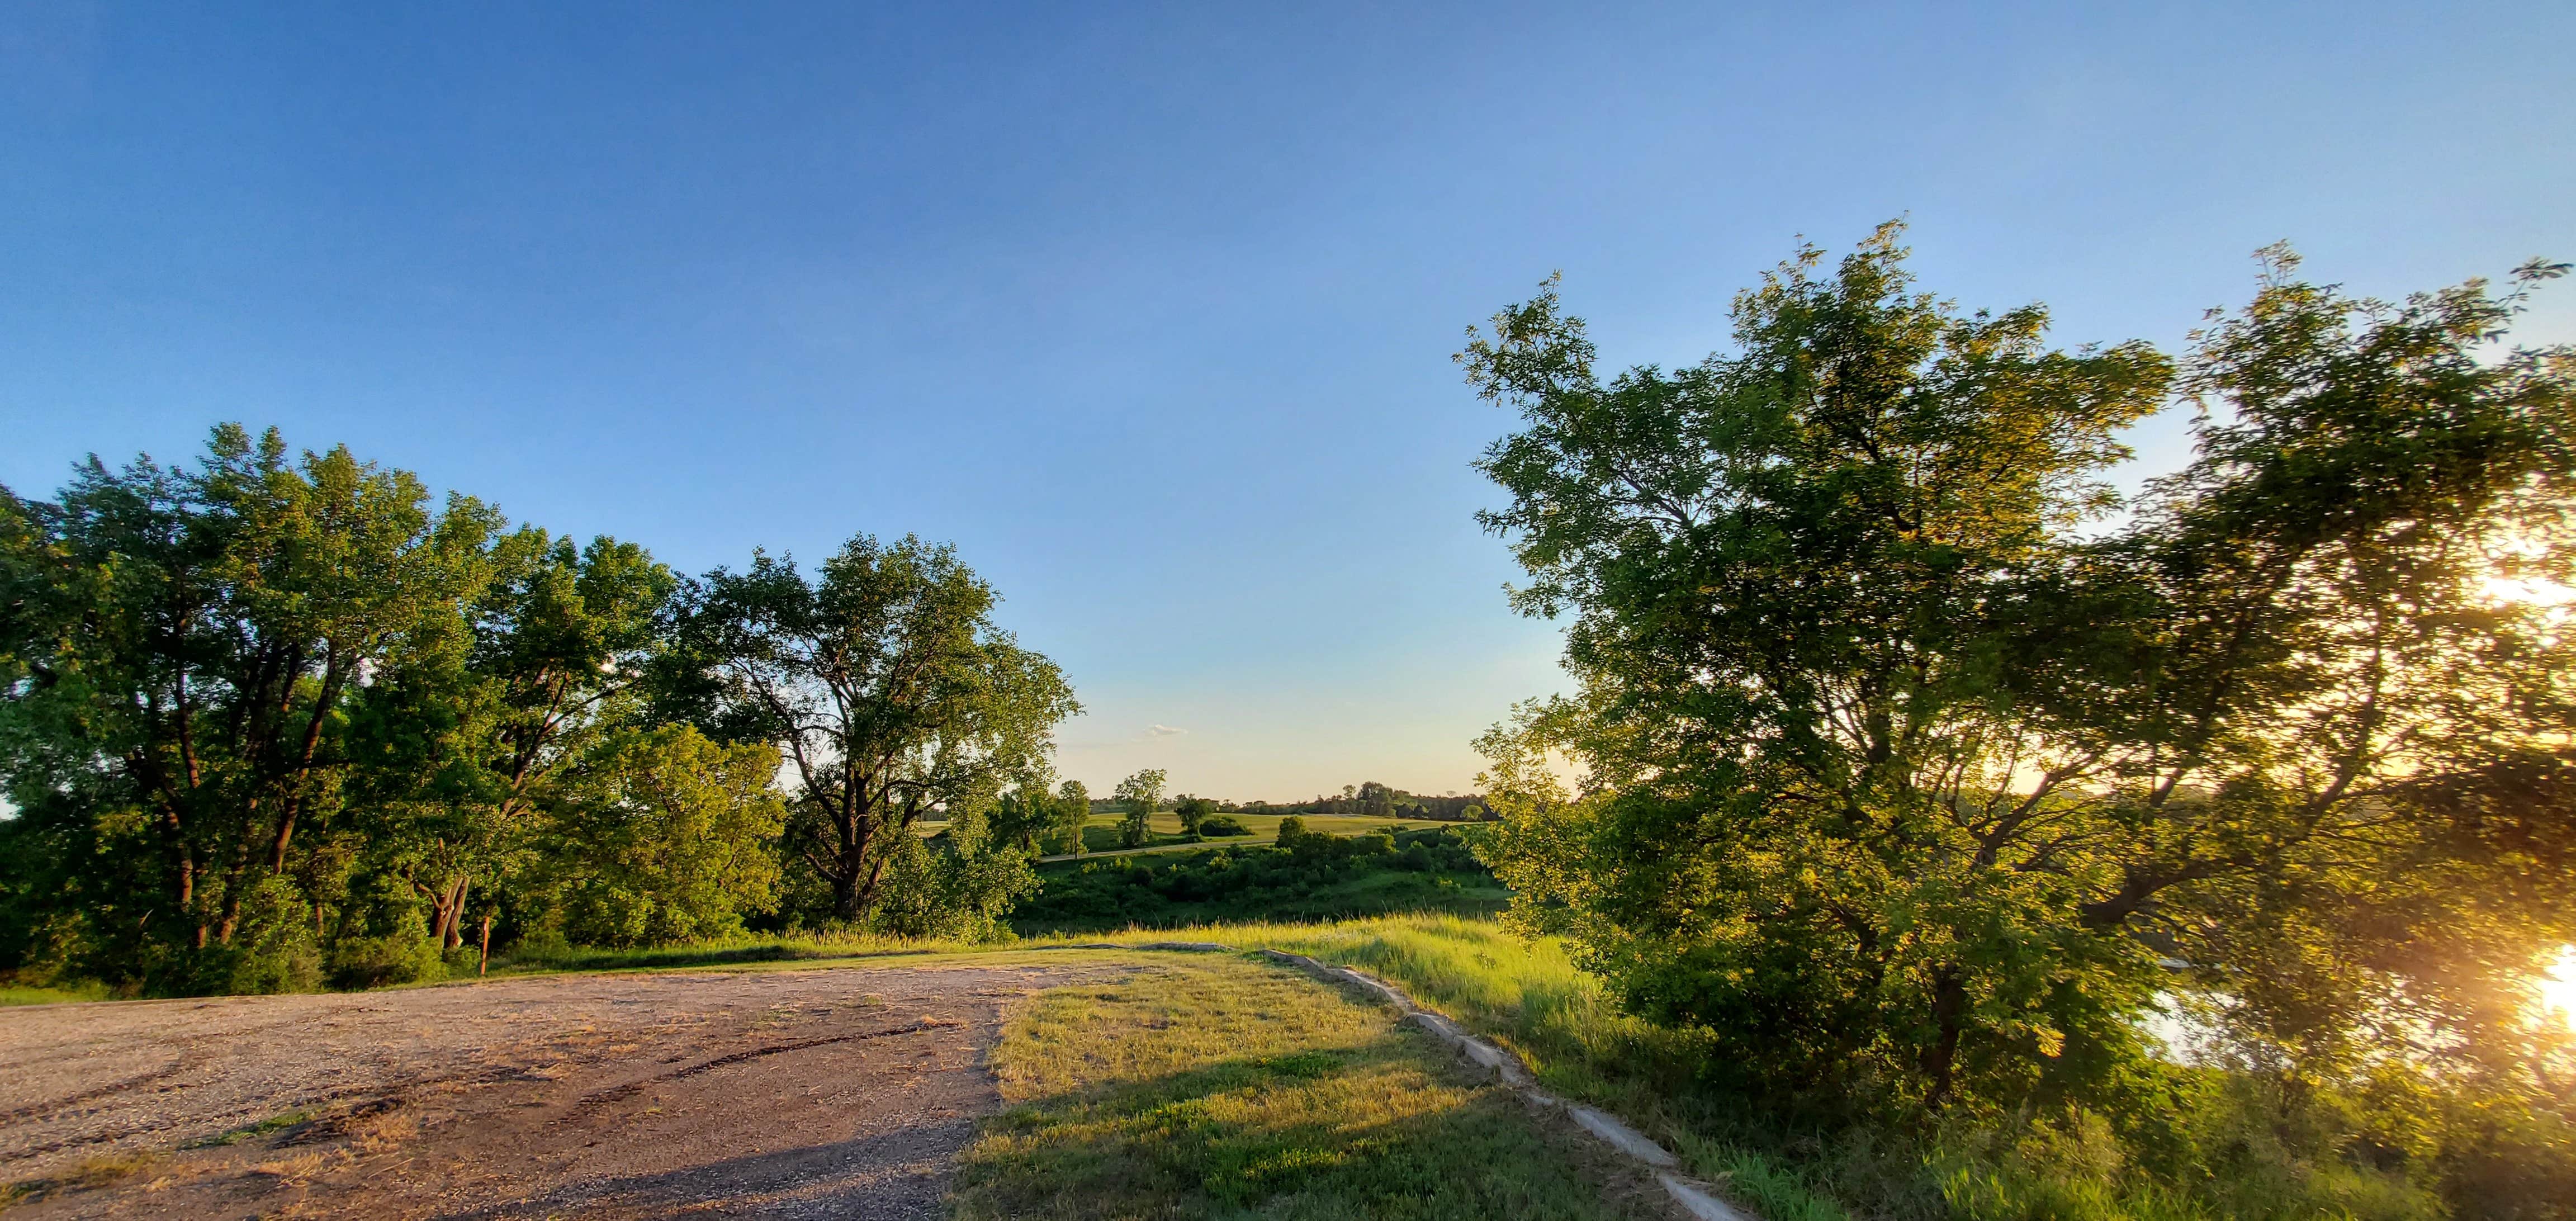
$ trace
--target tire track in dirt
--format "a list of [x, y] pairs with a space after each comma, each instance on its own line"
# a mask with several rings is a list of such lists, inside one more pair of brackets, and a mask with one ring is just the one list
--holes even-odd
[[672, 1072], [617, 1086], [584, 1096], [554, 1122], [568, 1122], [629, 1098], [655, 1085], [678, 1081], [731, 1065], [769, 1056], [841, 1044], [966, 1026], [962, 1021], [924, 1021], [890, 1029], [820, 1038], [735, 1052]]

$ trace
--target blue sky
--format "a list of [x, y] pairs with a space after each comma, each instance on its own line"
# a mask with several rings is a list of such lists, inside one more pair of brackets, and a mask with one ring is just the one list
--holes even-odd
[[[0, 483], [44, 495], [79, 455], [187, 457], [215, 420], [279, 424], [298, 445], [339, 443], [557, 530], [633, 538], [688, 571], [742, 561], [756, 545], [818, 558], [855, 530], [949, 540], [1005, 593], [1004, 622], [1064, 664], [1091, 713], [1064, 729], [1061, 769], [1099, 789], [1139, 765], [1167, 767], [1175, 789], [1282, 799], [1372, 778], [1428, 792], [1466, 788], [1477, 764], [1466, 742], [1517, 698], [1556, 688], [1554, 630], [1505, 609], [1506, 553], [1470, 517], [1497, 497], [1467, 465], [1510, 421], [1465, 391], [1450, 360], [1464, 330], [1557, 269], [1611, 362], [1684, 363], [1724, 344], [1727, 298], [1806, 235], [1837, 248], [1904, 214], [1926, 286], [1974, 307], [2048, 301], [2063, 341], [2180, 340], [2204, 308], [2244, 299], [2257, 246], [2290, 238], [2315, 276], [2386, 295], [2504, 271], [2535, 253], [2576, 258], [2575, 5], [1223, 5], [125, 6], [11, 2], [0, 28]], [[2576, 290], [2560, 285], [2524, 329], [2532, 340], [2576, 339]], [[2183, 431], [2169, 418], [2142, 426], [2140, 472], [2172, 466]]]

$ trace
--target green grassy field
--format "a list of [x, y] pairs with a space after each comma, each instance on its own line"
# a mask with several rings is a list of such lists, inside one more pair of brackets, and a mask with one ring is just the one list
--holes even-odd
[[110, 991], [101, 985], [89, 984], [70, 988], [0, 985], [0, 1006], [49, 1004], [100, 1000], [109, 999]]
[[963, 1160], [955, 1201], [957, 1217], [1170, 1218], [1605, 1218], [1659, 1215], [1613, 1167], [1572, 1139], [1539, 1125], [1507, 1090], [1464, 1077], [1445, 1050], [1380, 1006], [1360, 1002], [1301, 974], [1239, 955], [1158, 955], [1115, 984], [1061, 988], [1038, 994], [1013, 1016], [991, 1058], [1010, 1110], [989, 1123]]
[[1508, 905], [1509, 892], [1480, 864], [1450, 827], [1435, 824], [1385, 835], [1308, 838], [1297, 852], [1237, 841], [1198, 852], [1075, 857], [1040, 864], [1041, 891], [1020, 901], [1009, 919], [1019, 933], [1166, 927], [1242, 920], [1325, 921], [1414, 912], [1491, 915]]

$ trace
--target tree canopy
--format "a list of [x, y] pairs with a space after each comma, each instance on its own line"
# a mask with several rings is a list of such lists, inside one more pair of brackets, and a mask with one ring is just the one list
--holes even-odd
[[[1041, 783], [1056, 724], [1080, 709], [1060, 670], [993, 624], [994, 591], [944, 548], [908, 536], [891, 546], [860, 534], [808, 579], [789, 561], [759, 555], [741, 574], [719, 569], [691, 589], [680, 614], [682, 649], [711, 698], [712, 718], [729, 736], [771, 742], [786, 756], [796, 776], [788, 843], [830, 888], [832, 914], [848, 922], [878, 917], [889, 880], [944, 899], [895, 920], [907, 932], [958, 919], [987, 926], [1012, 896], [1034, 883], [1022, 860], [986, 854], [992, 839], [978, 820], [1014, 781]], [[948, 855], [934, 857], [912, 830], [933, 809], [951, 811]]]
[[[985, 831], [1005, 786], [1043, 786], [1050, 727], [1076, 707], [1061, 673], [992, 624], [993, 591], [944, 548], [857, 537], [810, 582], [782, 559], [686, 580], [630, 542], [560, 538], [458, 494], [437, 504], [414, 476], [335, 450], [295, 454], [279, 435], [224, 425], [196, 467], [86, 462], [52, 501], [0, 491], [0, 769], [10, 810], [0, 820], [0, 972], [92, 978], [151, 992], [253, 991], [421, 978], [494, 928], [616, 945], [720, 935], [748, 921], [861, 924], [893, 931], [992, 931], [998, 907], [1027, 886], [1034, 838]], [[936, 845], [913, 833], [926, 813], [947, 824]], [[783, 751], [798, 783], [777, 791]]]
[[[1570, 616], [1565, 657], [1579, 693], [1532, 705], [1486, 738], [1488, 803], [1505, 818], [1483, 844], [1528, 925], [1567, 934], [1637, 1013], [1711, 1031], [1748, 1087], [1847, 1105], [1991, 1108], [2113, 1098], [2149, 1079], [2141, 1017], [2161, 994], [2191, 1002], [2244, 1063], [2322, 1081], [2446, 1064], [2520, 1096], [2565, 1088], [2567, 1040], [2525, 1020], [2535, 972], [2576, 934], [2570, 683], [2561, 607], [2499, 592], [2512, 579], [2568, 584], [2573, 363], [2567, 350], [2502, 346], [2529, 286], [2564, 269], [2533, 263], [2499, 296], [2479, 281], [2389, 305], [2301, 281], [2286, 251], [2269, 251], [2252, 305], [2211, 318], [2180, 362], [2139, 343], [2052, 349], [2040, 307], [1971, 314], [1914, 289], [1893, 224], [1831, 267], [1809, 246], [1734, 302], [1736, 350], [1685, 369], [1596, 374], [1590, 338], [1550, 285], [1476, 335], [1460, 358], [1473, 385], [1523, 418], [1480, 464], [1510, 498], [1485, 518], [1530, 575], [1513, 596], [1524, 612]], [[2125, 426], [2177, 399], [2200, 410], [2193, 463], [2123, 507], [2101, 481]]]

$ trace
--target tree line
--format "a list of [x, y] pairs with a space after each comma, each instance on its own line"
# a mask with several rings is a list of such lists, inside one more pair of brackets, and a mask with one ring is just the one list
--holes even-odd
[[1325, 794], [1300, 802], [1247, 801], [1239, 808], [1249, 812], [1305, 815], [1354, 816], [1452, 821], [1480, 821], [1488, 815], [1481, 796], [1450, 794], [1442, 795], [1416, 794], [1371, 780], [1355, 786], [1345, 785], [1338, 795]]
[[1011, 899], [1033, 887], [1028, 850], [1061, 804], [1046, 773], [1053, 727], [1078, 707], [1059, 668], [995, 625], [995, 592], [944, 546], [857, 536], [810, 574], [780, 556], [685, 578], [628, 541], [560, 537], [461, 494], [435, 501], [416, 477], [334, 450], [293, 453], [279, 434], [223, 425], [195, 466], [87, 461], [51, 501], [0, 490], [0, 774], [10, 811], [0, 822], [0, 967], [22, 978], [85, 977], [148, 992], [257, 991], [421, 978], [523, 933], [617, 946], [799, 925], [964, 935], [993, 930]]
[[[2576, 350], [2509, 343], [2532, 288], [2568, 268], [2532, 262], [2501, 293], [2481, 280], [2386, 303], [2304, 280], [2287, 249], [2267, 250], [2251, 304], [2208, 317], [2179, 358], [2142, 343], [2052, 348], [2040, 306], [1969, 314], [1915, 287], [1893, 224], [1833, 265], [1808, 246], [1733, 303], [1735, 349], [1685, 367], [1598, 371], [1591, 336], [1549, 285], [1493, 319], [1459, 356], [1472, 385], [1522, 418], [1480, 463], [1510, 499], [1482, 517], [1526, 569], [1519, 609], [1565, 619], [1574, 695], [1531, 703], [1485, 739], [1493, 828], [1479, 843], [1528, 929], [1564, 935], [1632, 1012], [1712, 1040], [1705, 1078], [1811, 1130], [1867, 1122], [1913, 1133], [2021, 1121], [2027, 1148], [2074, 1148], [2107, 1121], [2105, 1166], [2160, 1167], [2164, 1184], [2223, 1194], [2245, 1148], [2280, 1148], [2308, 1174], [2391, 1168], [2469, 1215], [2563, 1216], [2576, 1167], [2576, 1043], [2533, 1009], [2535, 980], [2576, 936], [2576, 656], [2567, 598], [2576, 582]], [[2120, 430], [2173, 404], [2196, 411], [2191, 461], [2123, 504], [2101, 475], [2128, 455]], [[2241, 1087], [2266, 1100], [2244, 1129], [2195, 1151], [2194, 1100]], [[2193, 1046], [2162, 1047], [2147, 1018], [2161, 1010]]]

